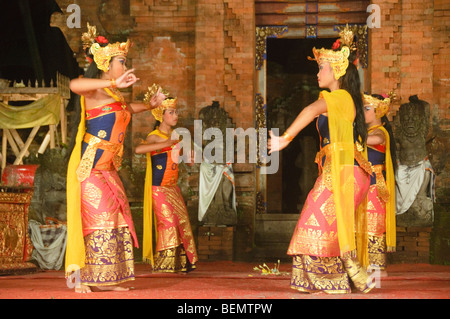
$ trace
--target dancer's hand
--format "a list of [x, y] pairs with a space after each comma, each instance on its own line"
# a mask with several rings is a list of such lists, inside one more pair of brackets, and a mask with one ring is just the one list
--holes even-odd
[[270, 154], [273, 152], [279, 151], [285, 148], [290, 142], [290, 141], [285, 138], [281, 136], [275, 136], [272, 131], [269, 131], [270, 137], [268, 141], [268, 145], [269, 153]]
[[161, 88], [159, 88], [156, 94], [151, 97], [150, 102], [151, 109], [158, 107], [166, 98], [166, 96], [162, 93], [161, 92]]
[[134, 73], [134, 70], [136, 69], [131, 69], [129, 70], [128, 70], [122, 75], [115, 80], [115, 81], [117, 88], [126, 88], [132, 85], [138, 81], [139, 80]]

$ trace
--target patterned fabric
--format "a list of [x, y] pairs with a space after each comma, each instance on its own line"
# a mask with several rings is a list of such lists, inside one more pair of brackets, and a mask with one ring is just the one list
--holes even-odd
[[293, 261], [292, 273], [290, 285], [292, 289], [298, 290], [304, 292], [310, 292], [320, 291], [332, 294], [351, 293], [351, 282], [356, 289], [364, 293], [366, 293], [372, 289], [372, 285], [369, 282], [369, 277], [358, 261], [350, 257], [322, 257], [303, 255], [294, 256]]
[[92, 170], [91, 174], [86, 180], [81, 183], [81, 208], [83, 231], [83, 237], [97, 229], [112, 229], [120, 227], [129, 227], [134, 239], [136, 237], [132, 220], [131, 212], [124, 188], [117, 172], [113, 171]]
[[377, 184], [372, 184], [369, 188], [367, 207], [368, 225], [368, 235], [382, 236], [386, 231], [386, 202], [381, 199], [378, 195]]
[[189, 262], [193, 265], [197, 262], [198, 258], [193, 235], [190, 224], [189, 217], [181, 192], [178, 186], [173, 187], [157, 186], [153, 186], [152, 195], [153, 210], [156, 218], [156, 249], [159, 257], [170, 256], [170, 253], [162, 253], [160, 252], [171, 250], [182, 245]]
[[[152, 170], [153, 174], [152, 179], [152, 186], [176, 186], [178, 178], [178, 162], [173, 159], [172, 153], [172, 148], [162, 149], [160, 152], [152, 152], [151, 156], [152, 164]], [[177, 156], [175, 156], [175, 160], [178, 160]]]
[[88, 114], [86, 116], [86, 129], [85, 136], [83, 140], [81, 153], [82, 155], [80, 164], [77, 170], [77, 174], [80, 182], [89, 176], [90, 170], [94, 168], [106, 170], [119, 169], [121, 162], [123, 150], [123, 143], [127, 126], [131, 118], [131, 116], [125, 105], [120, 102], [116, 102], [102, 106], [102, 112], [96, 115], [96, 117], [87, 118]]
[[127, 228], [117, 228], [115, 229], [107, 229], [97, 230], [90, 234], [84, 237], [85, 242], [86, 254], [85, 267], [82, 268], [80, 274], [81, 284], [92, 286], [103, 286], [120, 284], [126, 281], [134, 280], [134, 260], [131, 234]]
[[350, 293], [351, 290], [347, 274], [341, 259], [338, 257], [320, 257], [304, 255], [300, 255], [298, 256], [294, 256], [293, 263], [291, 280], [290, 284], [291, 288], [304, 292], [308, 292], [323, 291], [327, 293]]
[[384, 270], [386, 267], [386, 235], [384, 234], [380, 236], [369, 235], [369, 245], [368, 243], [369, 251], [369, 261], [370, 267], [376, 267], [380, 270]]
[[196, 268], [196, 266], [191, 264], [188, 258], [184, 249], [183, 245], [179, 245], [179, 246], [165, 250], [157, 252], [155, 258], [155, 263], [152, 270], [159, 272], [168, 272], [172, 273], [177, 272], [188, 272]]
[[[308, 195], [289, 246], [288, 255], [298, 255], [302, 254], [325, 257], [340, 256], [340, 251], [337, 233], [337, 221], [336, 217], [333, 193], [327, 186], [327, 181], [326, 174], [321, 174], [317, 179], [313, 188]], [[354, 171], [355, 205], [358, 206], [362, 201], [369, 187], [369, 176], [360, 168], [355, 166]]]

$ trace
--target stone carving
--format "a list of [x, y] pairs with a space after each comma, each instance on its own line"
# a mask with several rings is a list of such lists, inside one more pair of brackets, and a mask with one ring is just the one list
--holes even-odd
[[397, 226], [432, 226], [433, 220], [434, 180], [434, 173], [427, 155], [426, 140], [429, 128], [430, 106], [427, 102], [421, 100], [415, 95], [409, 98], [409, 103], [401, 104], [398, 114], [395, 120], [396, 131], [396, 140], [399, 146], [398, 151], [399, 164], [396, 174], [396, 202]]
[[[209, 163], [204, 159], [200, 167], [199, 200], [199, 221], [204, 225], [210, 226], [227, 225], [229, 226], [237, 224], [236, 200], [235, 195], [234, 176], [231, 163], [225, 163], [225, 151], [222, 161], [217, 160], [218, 163]], [[222, 109], [217, 101], [213, 101], [212, 105], [203, 108], [199, 113], [199, 119], [202, 120], [202, 128], [203, 132], [209, 128], [216, 128], [220, 130], [224, 138], [223, 141], [222, 149], [225, 150], [226, 132], [226, 128], [233, 128], [233, 125], [226, 111]], [[204, 139], [202, 147], [204, 148], [210, 143], [216, 143], [216, 142]]]

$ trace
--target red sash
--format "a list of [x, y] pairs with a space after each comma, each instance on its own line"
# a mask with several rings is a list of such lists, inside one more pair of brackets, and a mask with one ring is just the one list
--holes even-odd
[[87, 120], [109, 113], [117, 111], [121, 111], [126, 108], [126, 105], [121, 103], [122, 102], [118, 101], [116, 102], [115, 102], [100, 106], [94, 108], [87, 111], [86, 112], [86, 120]]

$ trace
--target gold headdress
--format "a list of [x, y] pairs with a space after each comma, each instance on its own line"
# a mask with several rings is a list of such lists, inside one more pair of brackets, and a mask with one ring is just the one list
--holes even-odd
[[98, 68], [106, 73], [108, 70], [109, 64], [112, 57], [121, 55], [126, 56], [131, 45], [131, 43], [128, 39], [126, 42], [117, 42], [113, 44], [108, 44], [105, 46], [101, 46], [100, 43], [105, 44], [109, 42], [105, 38], [97, 35], [96, 26], [90, 26], [88, 22], [87, 25], [88, 31], [82, 34], [83, 49], [85, 50], [89, 47], [89, 51], [93, 56], [94, 60]]
[[150, 110], [157, 121], [162, 122], [163, 116], [164, 111], [168, 109], [176, 109], [177, 103], [177, 98], [166, 98], [157, 108]]
[[[151, 110], [151, 111], [153, 115], [157, 121], [162, 122], [162, 120], [163, 114], [165, 110], [171, 108], [175, 109], [176, 107], [177, 102], [177, 98], [166, 98], [159, 106]], [[158, 85], [157, 84], [153, 84], [150, 88], [149, 86], [146, 95], [145, 93], [144, 102], [145, 104], [150, 105], [151, 98], [160, 90], [160, 93], [164, 94], [166, 97], [169, 96], [169, 92]]]
[[[349, 58], [351, 51], [357, 50], [353, 43], [353, 33], [347, 25], [339, 34], [340, 38], [335, 43], [331, 49], [327, 49], [323, 48], [319, 49], [313, 48], [314, 58], [307, 57], [311, 60], [315, 60], [319, 64], [324, 62], [328, 62], [332, 68], [334, 72], [335, 79], [337, 80], [345, 74], [349, 64]], [[340, 46], [340, 50], [336, 51], [333, 49], [338, 49]]]
[[390, 107], [391, 103], [395, 98], [395, 93], [390, 91], [389, 95], [382, 100], [376, 97], [370, 95], [364, 94], [363, 93], [363, 98], [364, 104], [373, 106], [375, 111], [376, 118], [381, 118], [389, 112]]

